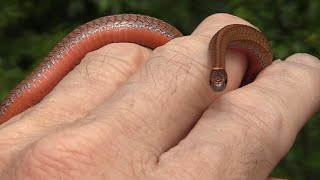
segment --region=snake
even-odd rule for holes
[[[98,18],[82,25],[74,30],[66,36],[56,45],[36,68],[5,97],[0,107],[0,123],[4,123],[13,117],[21,113],[40,102],[46,95],[50,93],[59,82],[71,71],[78,65],[87,53],[98,49],[108,44],[121,42],[134,43],[152,49],[162,46],[173,39],[183,36],[181,32],[169,24],[159,19],[145,15],[135,14],[118,14]],[[211,39],[209,45],[209,60],[212,65],[211,71],[208,75],[208,85],[214,91],[220,92],[225,90],[228,80],[225,64],[225,57],[227,50],[231,49],[239,51],[247,57],[248,63],[246,72],[241,83],[241,87],[254,81],[258,73],[271,64],[273,59],[271,46],[266,37],[258,30],[250,26],[241,24],[230,24],[220,29]]]

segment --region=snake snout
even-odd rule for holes
[[[226,88],[227,82],[227,74],[225,70],[223,69],[213,69],[210,74],[210,78],[209,83],[211,87],[214,91],[218,91],[218,92],[222,91]]]

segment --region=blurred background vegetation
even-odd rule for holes
[[[0,99],[3,99],[5,95],[35,67],[57,42],[73,29],[86,22],[102,16],[121,13],[140,13],[156,17],[164,20],[175,26],[185,34],[190,34],[202,20],[213,13],[224,12],[233,14],[243,18],[257,26],[268,38],[272,43],[275,59],[279,58],[284,59],[291,54],[297,52],[307,52],[320,58],[320,0],[262,0],[258,1],[252,0],[237,0],[221,1],[199,0],[121,0],[48,0],[44,1],[32,0],[0,0]],[[308,124],[300,133],[294,146],[273,172],[274,176],[298,180],[305,180],[318,179],[320,175],[320,114],[318,113],[312,118]]]

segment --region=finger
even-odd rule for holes
[[[207,40],[205,41],[210,41],[212,37],[212,35],[216,33],[222,28],[225,26],[232,24],[243,24],[254,27],[253,25],[248,22],[243,20],[243,19],[236,17],[232,15],[226,14],[220,13],[222,14],[216,14],[212,16],[209,17],[198,26],[192,34],[192,35],[201,39],[205,38]],[[243,76],[245,72],[247,66],[247,62],[246,57],[242,54],[238,52],[231,51],[227,51],[226,60],[227,58],[226,64],[226,68],[228,75],[231,78],[228,78],[228,85],[227,89],[234,89],[234,88],[239,86],[241,82]],[[210,58],[208,62],[212,61],[211,60]],[[210,67],[211,64],[207,66]]]
[[[121,84],[128,80],[131,75],[135,72],[147,58],[151,51],[146,48],[132,44],[122,43],[124,44],[113,44],[109,45],[87,54],[80,64],[61,81],[52,92],[47,95],[39,104],[17,116],[1,126],[0,137],[1,150],[11,152],[11,149],[17,149],[17,145],[21,148],[40,137],[53,131],[57,128],[61,129],[63,124],[67,124],[85,115],[89,111],[108,99]]]
[[[104,102],[126,81],[128,80],[147,59],[151,51],[148,49],[138,45],[125,43],[120,44],[111,44],[87,54],[87,55],[76,68],[67,75],[49,95],[32,111],[24,113],[24,116],[35,117],[34,119],[38,119],[40,117],[59,120],[62,122],[52,122],[55,126],[58,123],[66,123],[71,122],[78,118],[83,117],[90,110]]]
[[[205,112],[202,117],[185,139],[181,141],[178,145],[162,155],[159,161],[159,174],[172,174],[171,169],[175,169],[175,173],[181,174],[188,172],[187,176],[197,179],[219,179],[219,177],[225,177],[225,179],[266,179],[271,171],[292,145],[298,132],[312,114],[319,110],[320,104],[320,61],[309,55],[293,55],[285,61],[273,64],[262,72],[254,82],[242,88],[233,91],[226,94],[213,103],[209,110]]]
[[[206,26],[214,23],[220,24],[226,19],[214,17],[224,17],[224,15],[214,15],[203,22],[197,29],[203,29],[204,35],[200,34],[201,30],[197,30],[198,35],[193,35],[172,40],[167,44],[154,50],[149,59],[139,71],[106,102],[87,115],[86,119],[79,121],[84,126],[77,126],[76,131],[80,133],[88,129],[93,128],[98,132],[108,133],[105,144],[117,144],[117,148],[124,149],[122,158],[126,159],[131,158],[130,154],[140,153],[140,156],[151,158],[155,158],[178,142],[194,125],[202,113],[210,104],[213,100],[222,95],[213,93],[208,84],[209,67],[208,50],[208,46],[211,36],[224,25],[214,26],[209,36]],[[229,66],[240,66],[243,60],[244,56],[232,56],[227,62]],[[241,76],[240,71],[230,73],[230,77],[237,79],[237,83],[230,83],[228,91],[237,87],[240,82]],[[232,16],[229,16],[229,23],[241,23],[240,19]],[[122,137],[114,142],[114,138],[110,141],[109,136],[116,137]],[[119,153],[117,150],[114,155],[109,151],[111,157]]]

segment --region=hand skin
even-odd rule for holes
[[[210,69],[208,54],[208,44],[213,34],[225,25],[236,23],[249,24],[243,20],[227,14],[217,14],[206,18],[191,35],[173,40],[167,44],[152,51],[139,45],[122,43],[109,45],[88,54],[78,66],[64,78],[52,92],[40,103],[2,125],[0,129],[0,160],[1,179],[164,179],[199,180],[214,179],[259,180],[267,179],[272,170],[291,147],[298,132],[307,121],[320,108],[320,60],[308,54],[295,54],[283,61],[277,61],[260,73],[255,82],[238,89],[246,66],[245,57],[239,54],[228,53],[227,64],[229,80],[227,89],[221,93],[212,92],[208,84],[208,76]]]

